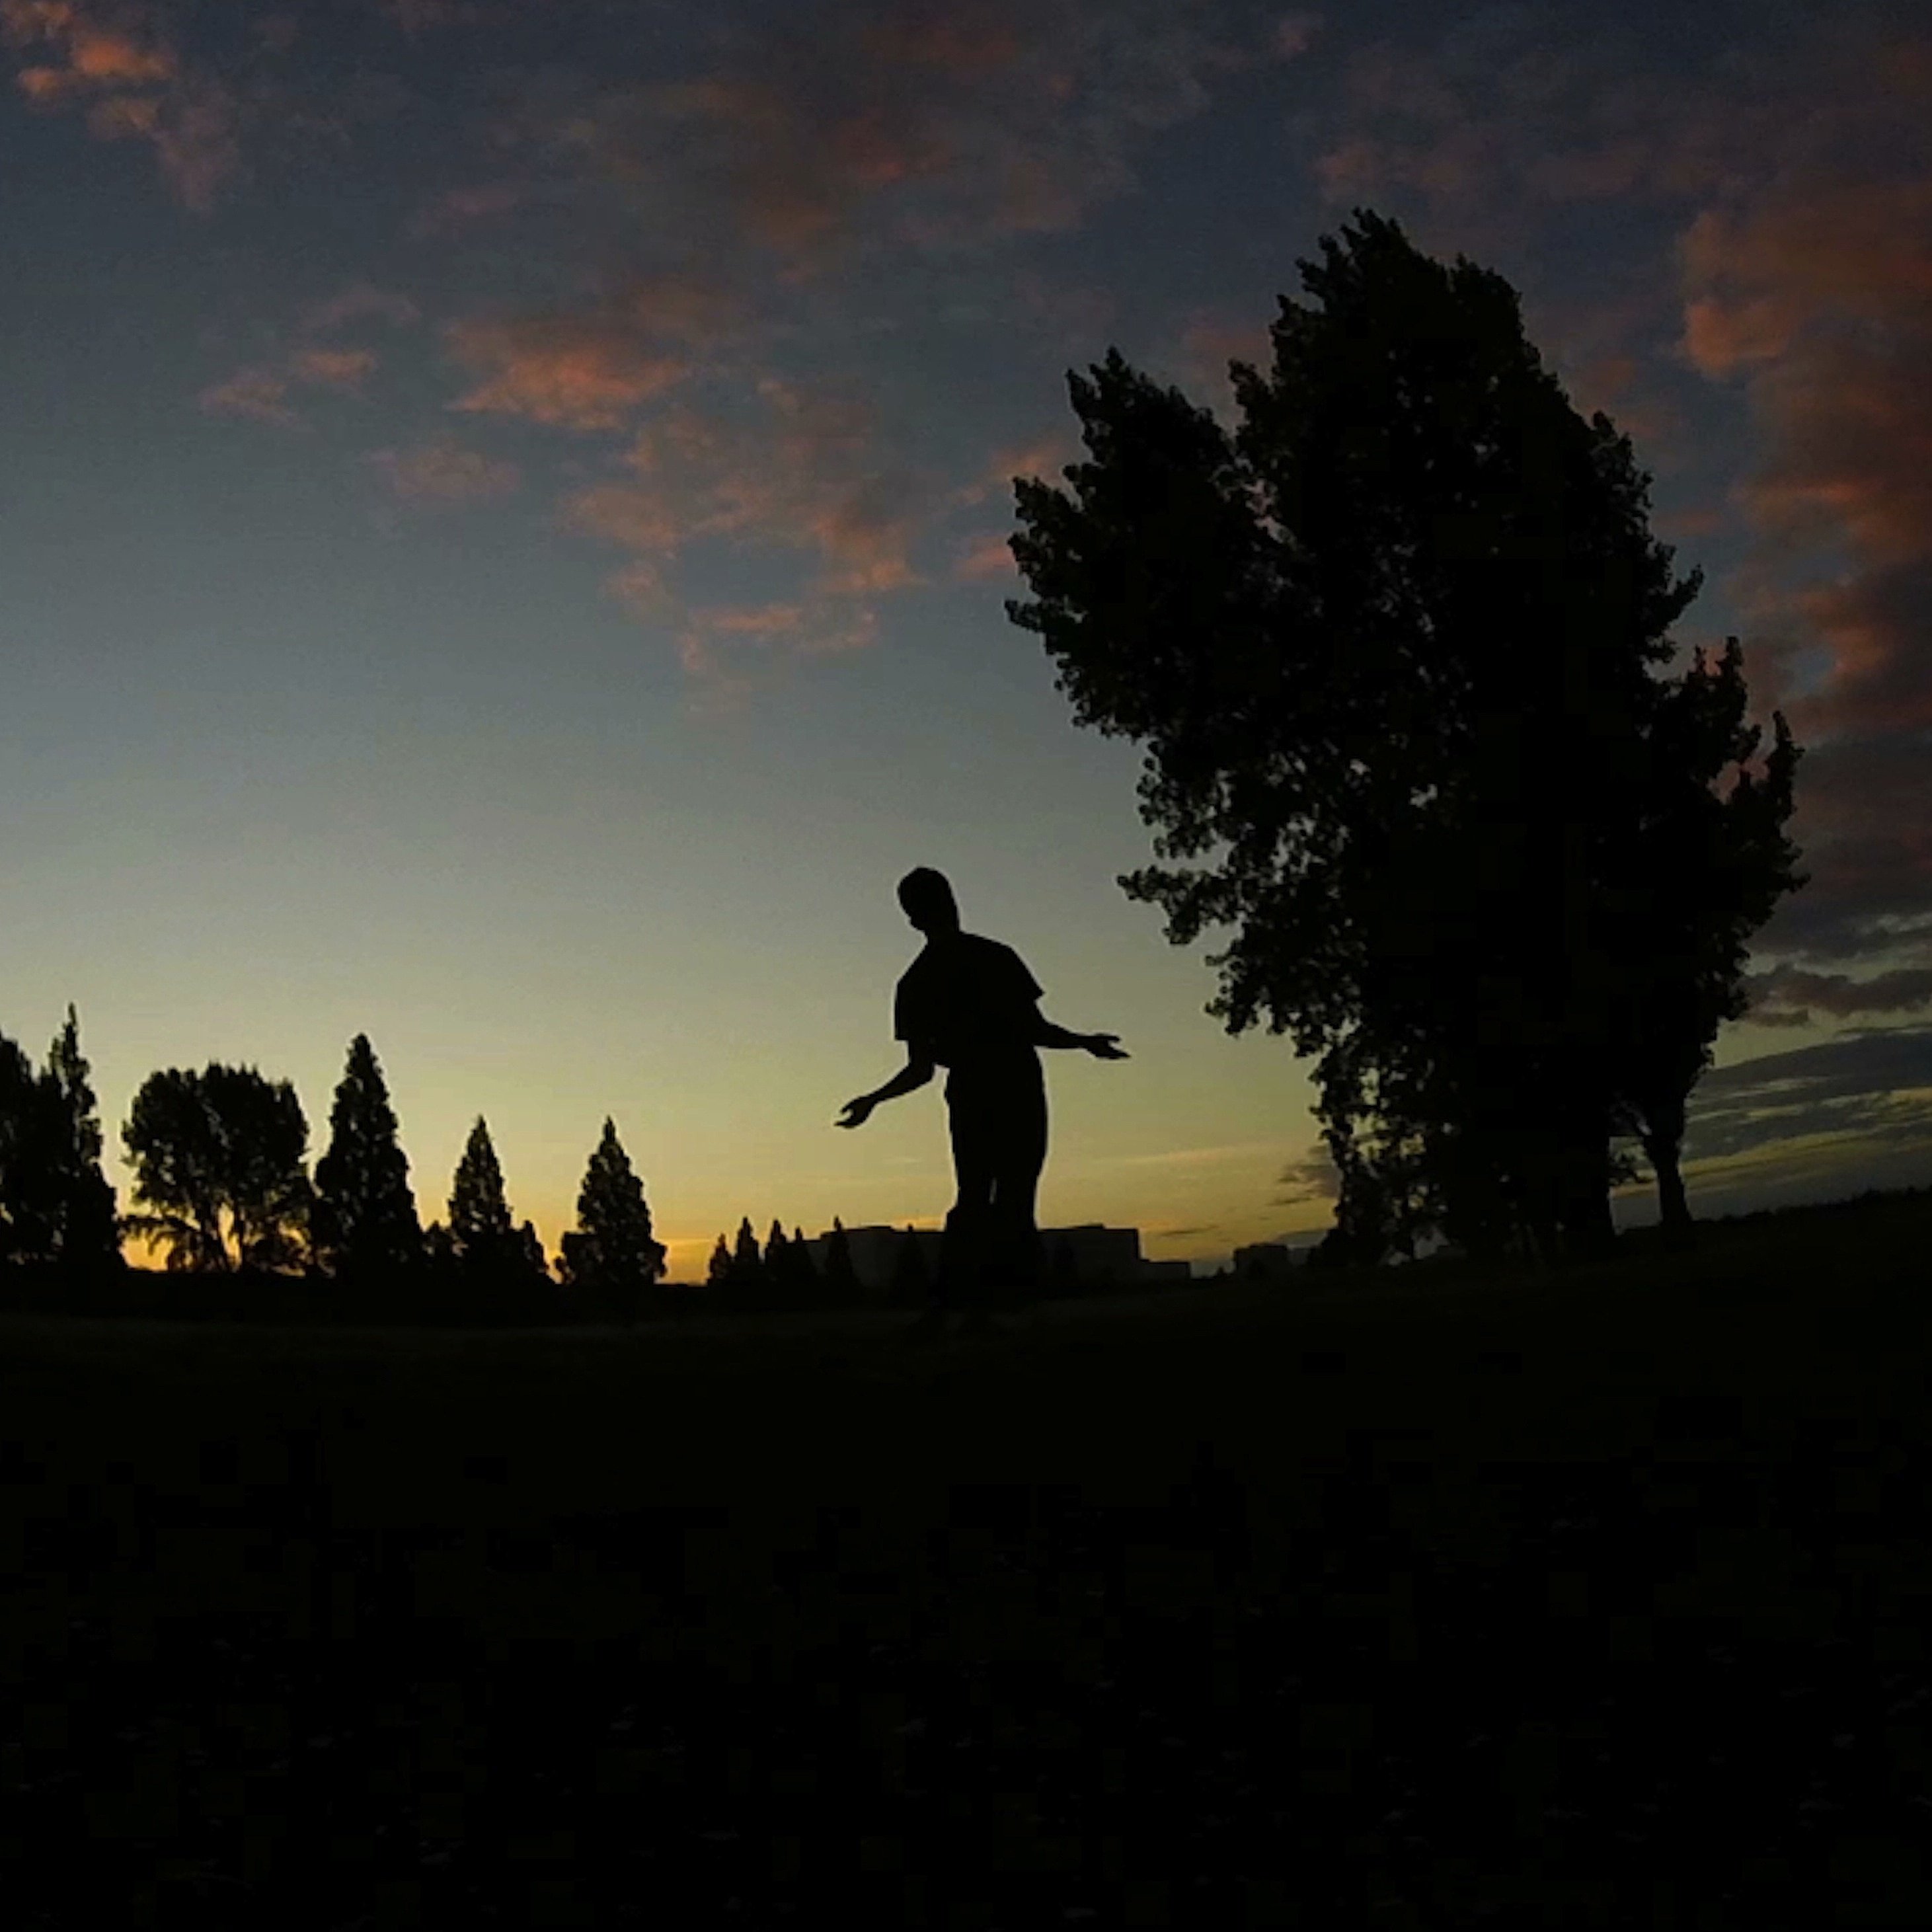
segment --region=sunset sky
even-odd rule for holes
[[[1214,976],[1114,884],[1148,856],[1132,747],[1076,730],[1037,640],[1007,622],[1012,475],[1048,472],[1074,454],[1064,377],[1109,348],[1222,406],[1227,358],[1256,356],[1296,262],[1359,205],[1398,218],[1423,248],[1494,267],[1523,292],[1527,327],[1582,408],[1608,410],[1654,473],[1655,527],[1707,580],[1678,634],[1685,646],[1740,633],[1756,701],[1783,704],[1808,751],[1798,830],[1814,879],[1763,936],[1754,1018],[1729,1031],[1694,1107],[1693,1197],[1706,1210],[1932,1178],[1932,27],[1922,4],[1366,4],[1298,13],[1237,0],[798,0],[705,8],[625,0],[356,0],[273,5],[0,0],[1,332],[0,1028],[37,1054],[76,1002],[111,1143],[148,1072],[223,1058],[296,1082],[319,1153],[348,1039],[368,1031],[388,1074],[424,1219],[441,1214],[469,1122],[488,1117],[517,1211],[556,1244],[606,1113],[640,1170],[680,1275],[736,1223],[936,1222],[950,1195],[937,1088],[838,1132],[838,1108],[892,1072],[891,986],[917,947],[892,890],[915,863],[952,877],[967,925],[1017,947],[1062,1024],[1119,1033],[1130,1061],[1050,1056],[1054,1130],[1042,1219],[1138,1224],[1152,1255],[1195,1257],[1325,1224],[1306,1076],[1281,1039],[1226,1036],[1203,1010]]]

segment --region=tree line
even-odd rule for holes
[[[589,1158],[578,1200],[576,1226],[562,1237],[555,1273],[533,1223],[514,1219],[486,1119],[476,1120],[454,1174],[446,1220],[422,1223],[383,1072],[366,1034],[352,1041],[331,1111],[329,1144],[310,1174],[305,1161],[309,1129],[293,1085],[244,1066],[166,1070],[150,1075],[135,1095],[121,1138],[133,1175],[131,1211],[122,1214],[100,1166],[104,1135],[73,1008],[38,1072],[16,1042],[0,1034],[0,1264],[76,1279],[120,1270],[124,1238],[152,1244],[170,1274],[240,1279],[295,1275],[350,1288],[370,1312],[554,1316],[566,1301],[580,1312],[634,1318],[643,1293],[664,1276],[668,1251],[656,1238],[644,1190],[610,1118]]]
[[[122,1242],[136,1239],[158,1252],[167,1274],[202,1292],[225,1283],[237,1293],[215,1300],[240,1312],[260,1304],[271,1283],[325,1290],[323,1306],[363,1318],[635,1321],[659,1286],[679,1301],[642,1183],[610,1118],[589,1158],[576,1203],[576,1226],[562,1237],[554,1268],[532,1222],[515,1218],[486,1119],[477,1118],[454,1171],[444,1219],[422,1223],[382,1069],[366,1034],[352,1040],[331,1108],[328,1147],[309,1172],[308,1122],[293,1084],[244,1065],[167,1070],[150,1075],[135,1095],[121,1138],[133,1178],[130,1210],[122,1214],[100,1166],[104,1136],[73,1008],[40,1068],[0,1034],[0,1268],[68,1286],[124,1276]],[[855,1272],[843,1222],[836,1218],[818,1262],[802,1230],[774,1221],[762,1246],[746,1217],[733,1244],[720,1234],[701,1292],[705,1306],[724,1310],[923,1304],[929,1286],[923,1254],[910,1229],[884,1296],[868,1293]]]
[[[1320,1122],[1341,1186],[1323,1262],[1372,1262],[1438,1233],[1465,1252],[1589,1253],[1612,1237],[1608,1196],[1641,1149],[1654,1175],[1666,1228],[1688,1228],[1681,1160],[1689,1099],[1723,1022],[1742,1016],[1748,940],[1803,879],[1786,830],[1800,753],[1781,714],[1751,725],[1739,641],[1683,654],[1670,633],[1702,587],[1648,529],[1649,476],[1606,414],[1582,418],[1524,333],[1517,292],[1493,271],[1422,254],[1394,222],[1364,210],[1299,269],[1309,303],[1281,298],[1266,367],[1231,362],[1234,424],[1110,353],[1069,384],[1086,452],[1060,478],[1016,478],[1016,561],[1032,594],[1007,613],[1042,640],[1078,722],[1144,747],[1141,807],[1159,861],[1119,880],[1129,896],[1160,907],[1174,944],[1224,934],[1212,1012],[1234,1034],[1263,1022],[1313,1060]]]

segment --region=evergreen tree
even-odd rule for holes
[[[484,1118],[479,1114],[471,1130],[453,1178],[447,1225],[460,1257],[494,1258],[508,1250],[514,1238],[514,1222],[507,1199],[502,1174]]]
[[[332,1274],[379,1274],[414,1264],[423,1257],[423,1237],[409,1179],[409,1162],[398,1142],[398,1126],[382,1071],[367,1036],[358,1033],[350,1046],[344,1077],[336,1090],[331,1118],[332,1144],[316,1167],[315,1246],[320,1264]]]
[[[64,1264],[82,1268],[119,1268],[122,1264],[120,1233],[114,1190],[100,1169],[104,1139],[88,1063],[80,1050],[76,1010],[70,1003],[62,1029],[51,1045],[44,1080],[50,1086],[60,1132],[59,1160],[63,1184],[60,1257]]]
[[[58,1202],[53,1176],[49,1168],[45,1097],[26,1054],[14,1040],[0,1034],[0,1262],[38,1262],[52,1258],[58,1244]]]
[[[628,1325],[634,1318],[643,1294],[664,1274],[668,1251],[654,1237],[652,1217],[643,1189],[610,1118],[606,1119],[599,1143],[590,1156],[578,1199],[578,1228],[562,1238],[562,1270],[565,1284]]]
[[[739,1309],[753,1308],[764,1305],[769,1286],[769,1276],[756,1234],[747,1216],[742,1219],[731,1250],[723,1283],[729,1304]]]
[[[476,1305],[482,1310],[508,1316],[548,1310],[548,1302],[535,1298],[550,1282],[548,1261],[532,1223],[515,1224],[506,1194],[503,1178],[484,1118],[479,1115],[469,1136],[454,1177],[448,1205],[448,1231],[463,1277],[478,1292]]]
[[[707,1272],[707,1282],[712,1288],[724,1289],[729,1286],[732,1280],[733,1256],[724,1235],[721,1231],[709,1261]]]
[[[764,1256],[764,1270],[767,1284],[776,1297],[788,1302],[795,1285],[789,1242],[780,1222],[775,1216],[766,1238]]]
[[[819,1286],[818,1270],[801,1228],[796,1226],[786,1250],[789,1296],[794,1304],[801,1307],[812,1305],[816,1298]]]
[[[739,1287],[749,1288],[760,1286],[764,1280],[764,1266],[758,1240],[748,1216],[742,1219],[732,1257],[733,1280]]]
[[[830,1306],[848,1306],[860,1299],[860,1288],[851,1258],[848,1237],[839,1218],[835,1215],[832,1232],[826,1239],[821,1274],[824,1297]]]
[[[76,1014],[70,1005],[65,1024],[51,1045],[45,1069],[36,1076],[18,1045],[0,1035],[0,1259],[47,1264],[82,1274],[120,1265],[119,1232],[112,1189],[100,1172],[101,1133],[88,1064],[80,1052]]]

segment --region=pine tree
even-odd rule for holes
[[[860,1286],[851,1258],[848,1240],[842,1221],[835,1215],[832,1232],[826,1239],[822,1274],[825,1298],[831,1306],[847,1306],[861,1298]]]
[[[790,1244],[780,1222],[775,1217],[766,1238],[764,1258],[764,1269],[768,1285],[776,1296],[788,1302],[796,1285]]]
[[[88,1063],[80,1052],[76,1010],[70,1004],[64,1024],[50,1047],[44,1070],[37,1077],[15,1044],[0,1040],[0,1253],[85,1273],[122,1265],[114,1191],[100,1170],[103,1139]]]
[[[470,1132],[453,1179],[447,1225],[461,1257],[494,1256],[506,1250],[513,1237],[514,1222],[507,1201],[501,1168],[484,1118],[479,1114]]]
[[[548,1308],[548,1302],[536,1299],[552,1282],[544,1250],[532,1222],[515,1223],[506,1197],[502,1172],[484,1119],[480,1114],[472,1128],[454,1177],[448,1207],[448,1229],[463,1274],[479,1293],[478,1307],[508,1316]]]
[[[735,1279],[744,1286],[753,1286],[763,1280],[764,1264],[758,1240],[747,1216],[742,1220],[732,1256]]]
[[[610,1120],[607,1118],[598,1145],[590,1158],[578,1201],[578,1229],[563,1237],[562,1268],[565,1283],[628,1325],[647,1287],[662,1276],[668,1251],[654,1237],[652,1218],[644,1190]]]
[[[720,1232],[708,1264],[707,1281],[711,1288],[722,1289],[730,1286],[733,1266],[733,1257],[724,1234]]]
[[[788,1250],[793,1274],[794,1300],[801,1306],[812,1305],[817,1300],[820,1286],[818,1270],[801,1228],[795,1225]]]
[[[336,1090],[331,1118],[332,1144],[316,1168],[315,1243],[320,1263],[332,1274],[375,1274],[410,1265],[423,1257],[423,1236],[408,1178],[409,1163],[398,1139],[398,1125],[379,1064],[366,1035],[358,1034],[350,1046],[344,1075]]]

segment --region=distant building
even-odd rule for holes
[[[890,1286],[906,1229],[893,1226],[866,1226],[844,1230],[854,1273],[862,1288],[883,1296]],[[929,1272],[936,1274],[940,1258],[942,1232],[937,1229],[914,1229],[914,1234]],[[806,1243],[814,1264],[823,1278],[826,1246],[832,1231],[827,1230]]]
[[[1192,1280],[1191,1267],[1186,1261],[1152,1262],[1142,1257],[1139,1230],[1084,1223],[1076,1227],[1040,1229],[1046,1263],[1045,1291],[1049,1294]],[[883,1295],[890,1282],[905,1230],[890,1225],[848,1228],[844,1232],[855,1276],[864,1290]],[[930,1272],[937,1276],[944,1234],[940,1229],[917,1229],[914,1232]],[[814,1264],[822,1273],[830,1229],[806,1241]]]
[[[1049,1286],[1085,1290],[1111,1286],[1123,1286],[1139,1280],[1143,1267],[1138,1229],[1110,1228],[1100,1224],[1084,1224],[1072,1228],[1042,1229]]]
[[[1232,1262],[1233,1272],[1238,1278],[1267,1281],[1285,1280],[1301,1264],[1297,1252],[1281,1243],[1263,1243],[1234,1249]]]
[[[1185,1258],[1162,1261],[1142,1260],[1139,1279],[1143,1283],[1151,1284],[1189,1283],[1194,1279],[1192,1264]]]

